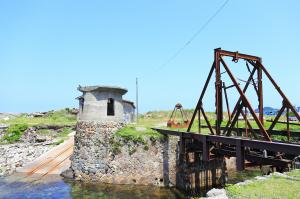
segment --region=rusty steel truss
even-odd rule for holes
[[[279,132],[273,129],[279,121],[280,116],[286,111],[287,120],[286,123],[287,129],[281,132],[281,135],[286,135],[289,142],[292,134],[292,137],[296,132],[290,132],[289,114],[291,111],[300,122],[300,116],[292,104],[266,69],[262,63],[262,59],[260,57],[234,52],[226,51],[219,48],[214,50],[214,61],[197,104],[187,131],[190,132],[192,126],[197,116],[199,121],[198,130],[201,134],[201,128],[206,127],[209,129],[211,135],[227,136],[231,136],[232,131],[236,131],[236,124],[240,115],[242,116],[245,121],[245,128],[242,129],[246,137],[250,136],[254,139],[272,142],[272,135]],[[271,83],[282,98],[282,105],[271,125],[268,129],[264,126],[263,105],[264,96],[263,95],[263,73]],[[215,96],[216,118],[215,127],[211,124],[204,109],[203,100],[208,87],[208,85],[212,78],[214,71],[215,73]],[[242,88],[237,79],[230,69],[229,65],[224,61],[224,57],[228,57],[232,58],[232,61],[236,63],[240,60],[245,60],[247,69],[249,72],[248,80],[244,81],[246,85]],[[246,97],[246,92],[251,84],[252,85],[257,96],[258,102],[258,116],[255,112],[255,110],[251,104],[250,100]],[[231,112],[230,111],[229,101],[227,91],[230,88],[235,88],[240,96]],[[226,126],[221,126],[223,119],[223,92],[228,114],[228,120]],[[222,79],[222,74],[227,73],[233,84],[227,87]],[[247,110],[251,114],[258,128],[257,130],[253,128],[247,117]],[[201,125],[201,113],[207,125],[208,126]],[[221,68],[225,68],[225,72],[221,72]]]

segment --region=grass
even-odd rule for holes
[[[10,143],[14,143],[19,141],[25,130],[29,127],[44,125],[63,126],[76,125],[76,116],[69,113],[68,108],[61,110],[50,112],[46,115],[42,117],[29,117],[28,114],[21,114],[12,119],[8,120],[0,120],[0,123],[5,124],[9,124],[10,126],[0,141],[1,144]],[[37,134],[44,135],[50,135],[61,139],[56,143],[63,142],[67,138],[69,133],[72,132],[72,128],[66,127],[57,133],[55,131],[48,129],[41,129],[37,131]]]
[[[300,194],[299,190],[300,186],[300,170],[295,170],[287,174],[295,179],[276,176],[272,176],[271,178],[246,185],[241,186],[237,185],[230,185],[225,188],[230,198],[245,199],[249,198],[253,199],[266,198],[264,199],[273,198],[277,198],[279,199],[284,198],[293,199],[300,198]]]
[[[139,144],[143,145],[143,149],[146,151],[149,150],[148,142],[149,138],[152,142],[155,142],[164,138],[164,136],[148,127],[142,127],[139,123],[139,126],[135,125],[129,125],[123,128],[116,132],[112,138],[110,140],[110,144],[112,147],[112,151],[115,155],[120,153],[121,152],[121,148],[125,144],[118,139],[116,138],[122,138],[122,140],[126,140],[125,141],[128,146],[128,150],[129,154],[130,155],[134,154],[137,150],[135,144]],[[131,142],[135,143],[132,146]]]
[[[228,179],[227,183],[229,184],[233,184],[254,178],[254,177],[262,175],[261,174],[261,170],[258,168],[246,168],[244,171],[238,172],[234,170],[229,170],[228,173]]]
[[[20,140],[20,139],[24,132],[28,129],[28,125],[26,124],[15,124],[13,125],[12,125],[8,128],[6,133],[4,135],[2,139],[8,142],[9,143],[13,143]]]
[[[8,120],[0,120],[0,123],[5,124],[11,124],[9,125],[18,124],[26,124],[29,126],[48,125],[75,125],[76,123],[76,115],[73,115],[69,113],[67,109],[63,109],[58,111],[50,112],[47,116],[41,117],[34,117],[32,118],[27,116],[29,115],[25,114],[22,114],[12,119]]]
[[[145,127],[130,125],[121,129],[115,133],[115,136],[124,138],[125,140],[130,141],[141,143],[145,144],[145,138],[149,138],[154,141],[154,140],[158,140],[163,138],[163,135],[149,128]],[[141,128],[141,130],[136,130],[139,128]],[[145,129],[142,129],[143,128]]]

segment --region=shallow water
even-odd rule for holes
[[[133,199],[137,198],[148,199],[152,198],[165,199],[178,199],[185,198],[185,196],[177,190],[172,188],[162,188],[151,186],[122,185],[112,185],[92,183],[85,183],[77,182],[70,180],[64,180],[58,176],[51,176],[41,180],[27,179],[26,181],[17,179],[11,180],[13,179],[0,179],[0,198],[7,199],[22,199],[26,198],[35,199],[43,198],[58,199],[79,199],[83,198],[118,199]]]

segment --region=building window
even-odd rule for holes
[[[114,116],[115,115],[114,106],[114,99],[110,98],[109,97],[107,104],[107,115],[110,116]]]
[[[79,104],[81,111],[82,112],[83,112],[84,104],[84,99],[82,98],[79,99]]]

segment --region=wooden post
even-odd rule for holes
[[[236,139],[236,163],[237,171],[243,171],[244,169],[245,153],[245,149],[243,145],[242,147],[242,140],[238,139],[237,141]]]
[[[203,161],[209,161],[209,152],[210,154],[209,149],[209,142],[208,144],[206,136],[203,136],[202,139],[203,148],[202,153],[202,157]]]

